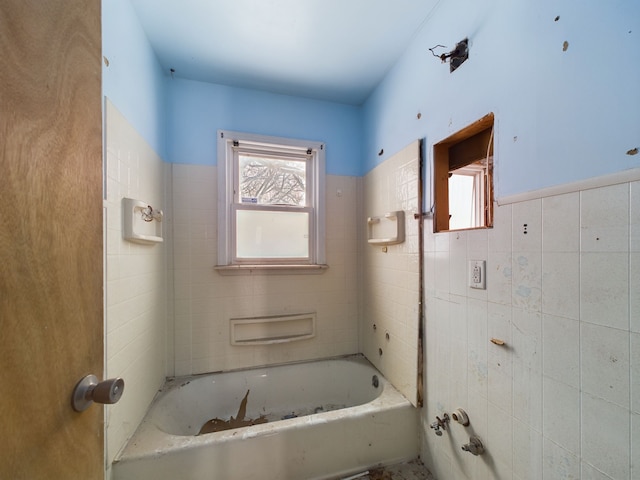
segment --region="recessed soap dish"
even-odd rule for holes
[[[367,217],[368,235],[367,241],[371,245],[379,245],[383,246],[392,245],[403,243],[405,239],[404,213],[403,209],[398,211],[388,212],[381,216]]]
[[[156,209],[147,203],[139,200],[128,198],[122,198],[123,218],[123,238],[128,241],[136,243],[149,245],[163,242],[162,224],[163,216],[162,210]]]

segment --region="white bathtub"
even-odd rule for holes
[[[303,480],[337,478],[359,472],[373,466],[400,462],[418,457],[418,419],[416,409],[361,355],[344,358],[216,374],[187,377],[169,380],[155,399],[139,428],[113,464],[114,480]],[[246,413],[246,419],[268,414],[268,423],[201,435],[196,435],[204,423],[213,418],[229,419],[237,414],[239,405],[249,389]],[[299,417],[281,419],[292,414]]]

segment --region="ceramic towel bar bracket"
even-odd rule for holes
[[[163,214],[162,210],[157,209],[145,202],[139,200],[128,198],[122,198],[123,218],[123,233],[124,239],[135,243],[151,245],[157,243],[163,242],[162,226]]]
[[[368,243],[372,245],[380,245],[385,246],[403,243],[405,239],[405,218],[404,211],[400,210],[386,213],[382,216],[370,217],[367,218]]]

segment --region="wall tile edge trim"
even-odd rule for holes
[[[610,186],[623,183],[628,183],[640,180],[640,168],[634,168],[610,174],[569,183],[507,196],[496,199],[496,203],[501,206],[543,198],[597,188]]]

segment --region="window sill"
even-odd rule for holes
[[[325,264],[318,264],[310,265],[306,264],[298,265],[290,265],[286,264],[280,265],[245,264],[241,265],[218,265],[213,268],[222,276],[241,275],[285,275],[308,274],[322,274],[330,267]]]

